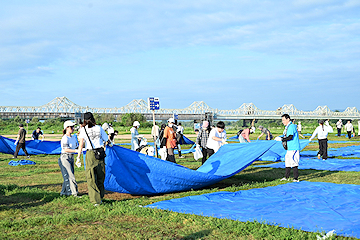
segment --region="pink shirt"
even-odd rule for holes
[[[250,141],[249,137],[250,131],[250,130],[251,129],[247,128],[245,129],[241,132],[241,136],[245,138],[243,139],[246,139],[249,143]]]

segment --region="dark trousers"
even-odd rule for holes
[[[171,162],[176,163],[175,157],[174,154],[174,148],[167,148],[167,155],[166,160]]]
[[[202,153],[203,155],[202,160],[202,164],[204,164],[207,159],[208,151],[207,153],[207,148],[206,147],[202,147]]]
[[[207,148],[207,153],[210,158],[215,152],[213,149]]]
[[[351,138],[351,131],[347,131],[348,137],[350,140]]]
[[[337,128],[337,136],[341,136],[341,128]]]
[[[298,180],[299,173],[298,172],[298,167],[293,167],[293,171],[294,179],[297,180]],[[291,167],[286,167],[286,169],[285,178],[289,179],[288,178],[290,177]]]
[[[26,150],[25,145],[25,143],[17,143],[16,148],[16,150],[14,154],[14,158],[17,158],[18,154],[21,148],[22,149],[23,149],[24,152],[27,157],[29,155]]]
[[[320,139],[318,140],[319,146],[319,150],[318,154],[323,157],[321,158],[325,160],[328,158],[327,152],[328,144],[328,142],[327,144],[328,140],[329,139]]]

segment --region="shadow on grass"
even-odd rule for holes
[[[40,193],[32,192],[22,192],[11,194],[7,196],[4,195],[4,192],[1,192],[0,195],[1,198],[0,203],[0,211],[8,209],[19,209],[33,207],[39,206],[47,203],[51,201],[56,198],[60,197],[58,193],[50,193],[38,192]]]
[[[284,177],[285,173],[285,169],[277,168],[250,168],[245,170],[238,174],[226,179],[222,180],[222,181],[207,187],[203,188],[204,189],[220,188],[220,189],[229,187],[233,186],[235,187],[239,187],[245,184],[254,183],[261,183],[274,181],[279,180]],[[310,180],[314,178],[319,178],[328,176],[339,172],[337,171],[320,170],[306,169],[299,169],[299,180]],[[293,172],[291,169],[291,173],[290,177],[292,177]]]
[[[197,232],[186,236],[183,238],[181,239],[193,239],[191,240],[201,239],[211,234],[211,230],[204,230]]]

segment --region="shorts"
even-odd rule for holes
[[[300,152],[299,150],[287,150],[285,157],[285,167],[295,167],[299,166]]]

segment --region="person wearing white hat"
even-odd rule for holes
[[[168,126],[165,127],[163,138],[166,139],[166,144],[165,146],[167,150],[167,156],[166,160],[172,162],[176,163],[174,153],[174,148],[175,148],[177,144],[176,137],[176,133],[173,128],[174,122],[175,124],[174,118],[169,118],[168,121]]]
[[[74,154],[78,153],[77,147],[78,149],[78,141],[76,135],[71,135],[74,131],[74,125],[76,124],[69,120],[64,122],[63,134],[64,134],[61,140],[61,154],[58,160],[59,167],[60,167],[63,178],[64,181],[62,185],[62,189],[60,193],[61,196],[78,196],[78,189],[74,173]]]
[[[134,121],[133,126],[130,130],[131,134],[131,150],[136,151],[139,147],[139,140],[140,136],[137,129],[139,128],[140,124],[138,121]]]

